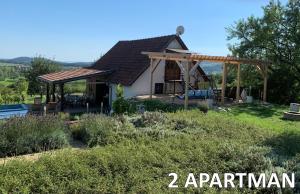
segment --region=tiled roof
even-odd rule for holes
[[[109,76],[110,82],[115,83],[119,83],[123,85],[132,85],[145,70],[149,67],[150,63],[149,57],[140,53],[143,51],[160,52],[165,50],[172,41],[176,39],[181,45],[183,49],[187,49],[186,45],[183,42],[179,36],[173,35],[167,35],[169,36],[164,36],[152,38],[136,40],[128,41],[120,41],[115,45],[102,57],[97,61],[94,64],[91,68],[102,70],[114,70],[114,73]]]
[[[55,83],[72,81],[82,79],[88,78],[97,75],[106,74],[109,72],[94,69],[86,68],[78,68],[80,69],[75,69],[63,71],[52,73],[46,74],[38,77],[39,80],[50,83]]]

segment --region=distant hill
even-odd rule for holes
[[[217,74],[222,72],[222,65],[218,63],[212,63],[204,62],[200,65],[204,71],[208,74]],[[20,64],[28,67],[33,59],[32,57],[16,57],[18,58],[8,59],[0,59],[0,63],[12,64],[12,65],[16,64]],[[86,67],[90,66],[92,63],[93,62],[71,62],[53,61],[64,66],[64,68],[71,68]]]
[[[203,69],[206,74],[218,74],[222,72],[222,65],[219,63],[204,62],[200,64],[201,68]]]
[[[16,57],[18,58],[8,59],[0,59],[0,62],[8,63],[19,64],[30,64],[30,63],[32,60],[32,58],[28,57]]]
[[[32,57],[16,57],[18,58],[8,59],[0,59],[0,62],[5,63],[11,64],[15,64],[30,65],[30,64],[33,59]],[[62,65],[66,68],[83,67],[91,66],[92,62],[67,62],[57,61],[53,61]]]

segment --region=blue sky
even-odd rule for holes
[[[58,60],[67,61],[93,61],[108,50],[119,40],[126,40],[157,36],[162,35],[174,34],[177,26],[182,24],[185,28],[185,33],[182,37],[190,49],[204,54],[217,55],[228,55],[225,27],[229,26],[239,19],[254,15],[258,16],[262,15],[262,6],[267,4],[269,0],[154,0],[67,0],[28,0],[24,1],[14,0],[0,1],[0,58],[11,58],[21,56],[35,56],[40,55]]]

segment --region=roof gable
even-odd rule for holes
[[[119,83],[123,85],[132,85],[143,72],[148,68],[150,64],[150,59],[146,56],[141,54],[142,51],[156,52],[160,52],[164,51],[173,40],[177,40],[184,50],[188,48],[186,46],[179,36],[173,35],[167,35],[169,36],[164,36],[152,38],[136,40],[128,41],[120,41],[115,45],[103,56],[97,61],[93,64],[91,68],[101,70],[114,70],[114,72],[110,77],[110,82],[115,83]]]

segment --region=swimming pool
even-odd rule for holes
[[[11,105],[0,105],[0,119],[4,119],[9,118],[15,116],[24,116],[26,115],[28,111],[28,107],[26,105],[22,104],[15,104]]]

